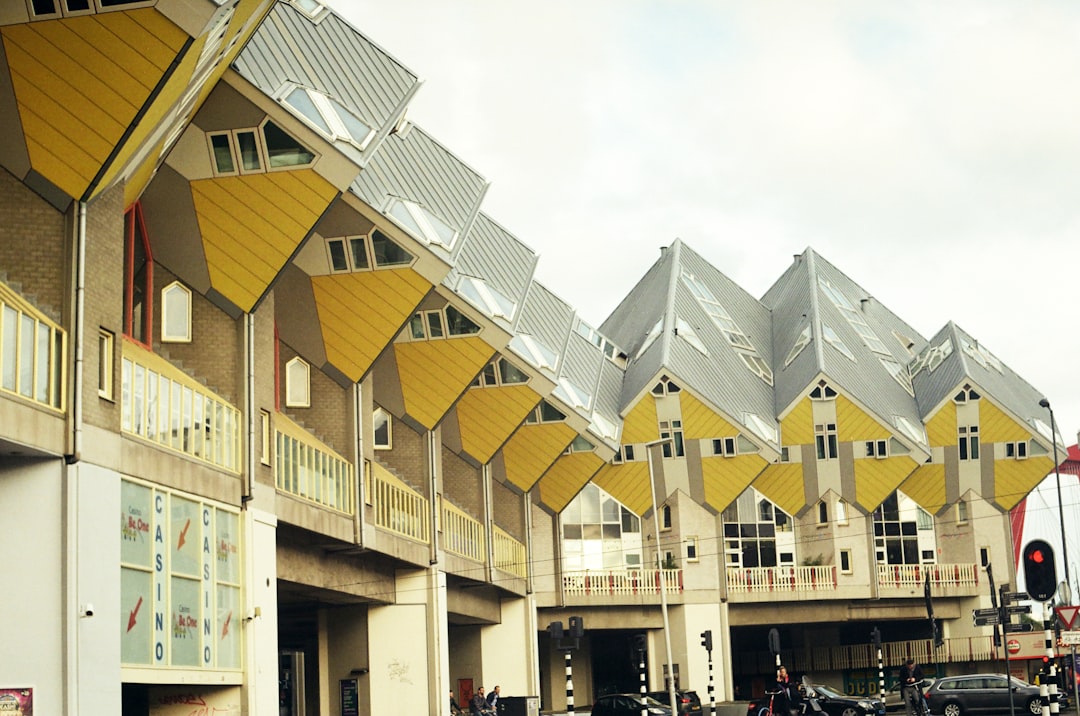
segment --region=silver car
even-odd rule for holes
[[[885,707],[887,711],[901,711],[905,710],[902,691],[900,682],[898,681],[890,688],[885,691],[884,698]],[[926,678],[922,680],[924,694],[930,685],[934,683],[935,679],[931,678]]]
[[[926,692],[931,712],[945,716],[958,716],[980,713],[1009,711],[1010,699],[1018,712],[1025,711],[1034,716],[1042,714],[1042,701],[1039,695],[1039,687],[1015,678],[1010,679],[1004,674],[987,673],[944,677],[937,680]]]

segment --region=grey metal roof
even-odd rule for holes
[[[529,288],[538,260],[537,254],[529,247],[487,215],[481,212],[457,250],[453,269],[443,282],[449,287],[457,289],[462,276],[469,276],[481,279],[488,285],[510,300],[515,306],[514,315],[510,316],[509,323],[515,322],[523,300]]]
[[[762,297],[762,303],[771,308],[775,408],[773,413],[779,416],[786,406],[790,405],[807,390],[807,386],[821,373],[821,360],[819,354],[821,344],[816,327],[815,295],[810,289],[809,273],[801,268],[797,259]],[[790,364],[784,365],[805,328],[810,328],[810,341]]]
[[[331,95],[376,130],[378,136],[385,135],[401,115],[408,100],[420,85],[417,76],[332,11],[317,24],[290,4],[278,2],[236,58],[233,65],[237,72],[270,97],[274,97],[288,81]],[[377,145],[376,141],[368,145],[367,153]]]
[[[525,296],[514,327],[515,333],[529,336],[555,355],[554,368],[558,369],[565,344],[572,328],[574,317],[574,309],[566,302],[534,279],[530,284]],[[553,378],[555,371],[550,371]]]
[[[349,190],[373,207],[385,213],[393,198],[403,199],[419,205],[459,233],[450,252],[437,244],[431,244],[432,248],[445,257],[461,246],[475,219],[490,182],[463,162],[419,126],[409,125],[407,131],[390,134],[379,146],[365,168],[353,182]]]

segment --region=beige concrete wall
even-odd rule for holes
[[[497,684],[501,686],[501,695],[528,696],[533,683],[531,674],[536,652],[536,631],[532,627],[533,622],[528,612],[530,602],[523,598],[503,600],[501,604],[501,623],[480,628],[482,669],[486,679],[485,688],[489,691]]]

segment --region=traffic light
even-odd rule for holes
[[[879,651],[882,649],[882,645],[881,634],[879,628],[875,626],[871,632],[871,641],[877,651]]]
[[[569,619],[569,627],[568,631],[571,638],[580,638],[584,635],[583,617],[577,616],[571,616]]]
[[[937,648],[944,646],[944,640],[940,620],[934,619],[932,622],[932,634],[934,647]]]
[[[706,630],[701,633],[701,644],[706,650],[711,652],[713,647],[712,636],[711,630]]]
[[[1042,602],[1050,600],[1057,588],[1056,570],[1053,550],[1049,544],[1042,540],[1033,540],[1026,545],[1023,550],[1023,567],[1026,592],[1032,600]]]
[[[644,634],[636,634],[634,638],[635,640],[635,649],[639,652],[643,652],[647,650],[647,636]]]
[[[549,634],[552,639],[560,640],[564,638],[564,629],[561,621],[556,621],[551,623],[550,623],[548,628]]]

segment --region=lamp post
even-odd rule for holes
[[[667,663],[669,702],[673,714],[677,712],[677,703],[675,695],[674,676],[666,590],[666,580],[661,566],[660,535],[659,525],[660,515],[656,497],[656,489],[653,465],[653,447],[671,442],[671,438],[663,438],[645,443],[647,457],[651,499],[654,518],[654,536],[656,543],[656,549],[658,572],[660,579],[661,606]]]
[[[1065,525],[1059,468],[1058,464],[1057,437],[1056,425],[1052,408],[1049,401],[1045,397],[1039,400],[1039,405],[1050,412],[1054,467],[1056,483],[1063,558],[1064,572],[1067,596],[1067,601],[1071,601],[1071,593],[1072,587],[1070,579],[1068,551],[1066,539]]]

